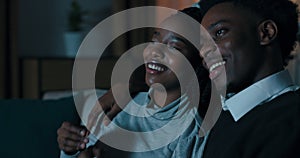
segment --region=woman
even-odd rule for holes
[[[164,157],[181,157],[200,156],[202,152],[200,148],[203,139],[199,137],[198,132],[202,120],[198,112],[198,103],[189,102],[194,97],[190,95],[195,88],[194,85],[180,85],[180,78],[186,81],[190,81],[189,74],[186,74],[186,65],[184,61],[181,57],[182,55],[189,61],[196,73],[201,92],[200,106],[201,112],[208,105],[210,84],[207,71],[202,65],[201,59],[198,51],[189,41],[178,34],[164,29],[156,29],[152,37],[152,41],[143,52],[146,72],[145,79],[146,84],[151,87],[149,91],[138,93],[134,98],[114,119],[111,124],[106,127],[101,127],[101,132],[95,136],[91,134],[88,139],[93,140],[101,139],[97,143],[90,141],[87,149],[81,152],[77,152],[73,157],[91,157],[95,156],[108,157],[151,157],[155,156]],[[191,30],[190,26],[185,23],[175,24],[178,18],[182,16],[180,13],[184,13],[190,16],[199,22],[201,21],[200,10],[197,8],[186,8],[178,13],[169,17],[163,22],[161,26],[169,26],[171,22],[175,29],[184,29]],[[140,133],[137,135],[128,135],[124,134],[124,129],[131,132]],[[140,111],[136,111],[135,106],[136,102],[140,107]],[[87,142],[87,139],[81,139],[84,143],[83,148]],[[68,157],[63,151],[61,157]],[[60,142],[60,146],[62,150],[64,145]],[[127,136],[118,138],[121,134]],[[135,112],[135,114],[128,114],[128,112]],[[116,143],[110,143],[116,139]],[[156,133],[152,131],[161,131]],[[103,114],[99,117],[102,118]],[[158,85],[162,85],[164,88]],[[78,149],[76,145],[75,149]]]

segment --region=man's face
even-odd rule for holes
[[[247,9],[236,6],[229,2],[225,2],[216,5],[209,10],[205,15],[202,21],[202,24],[212,37],[218,47],[221,54],[223,58],[223,61],[209,60],[211,61],[205,60],[207,65],[210,69],[210,76],[217,77],[213,74],[216,74],[218,70],[218,66],[225,64],[227,79],[227,92],[238,92],[247,87],[258,80],[260,75],[261,67],[264,61],[264,54],[262,51],[259,40],[259,35],[257,29],[260,19]],[[212,55],[204,54],[200,54],[205,58]]]

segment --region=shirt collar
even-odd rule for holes
[[[145,102],[147,104],[144,109],[146,113],[150,116],[150,115],[154,118],[162,120],[174,119],[175,115],[176,117],[180,117],[176,115],[179,115],[180,113],[178,110],[180,106],[184,106],[180,109],[186,109],[184,108],[188,107],[188,98],[186,94],[185,93],[180,97],[175,100],[169,104],[163,107],[161,107],[155,104],[153,100],[151,98],[153,92],[153,88],[150,88],[147,96]]]
[[[200,8],[199,2],[197,2],[193,4],[192,7]]]
[[[237,121],[247,113],[258,105],[262,104],[264,102],[269,100],[267,99],[275,98],[275,94],[277,96],[283,93],[284,90],[284,92],[288,92],[287,88],[293,86],[293,83],[288,71],[284,70],[269,76],[257,82],[226,100],[224,97],[221,97],[223,110],[229,110],[231,114],[235,121]]]

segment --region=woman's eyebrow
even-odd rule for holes
[[[154,30],[153,35],[160,35],[160,32],[156,31],[155,32]]]
[[[174,42],[179,42],[177,41],[181,42],[186,43],[186,42],[183,38],[175,36],[171,36],[171,41]]]

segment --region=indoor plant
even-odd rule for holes
[[[83,16],[84,12],[79,4],[76,0],[72,0],[71,5],[71,7],[69,11],[67,19],[68,21],[67,25],[67,29],[64,35],[65,44],[66,48],[66,55],[69,57],[75,57],[79,47],[83,39],[84,35],[82,28],[83,22]]]

